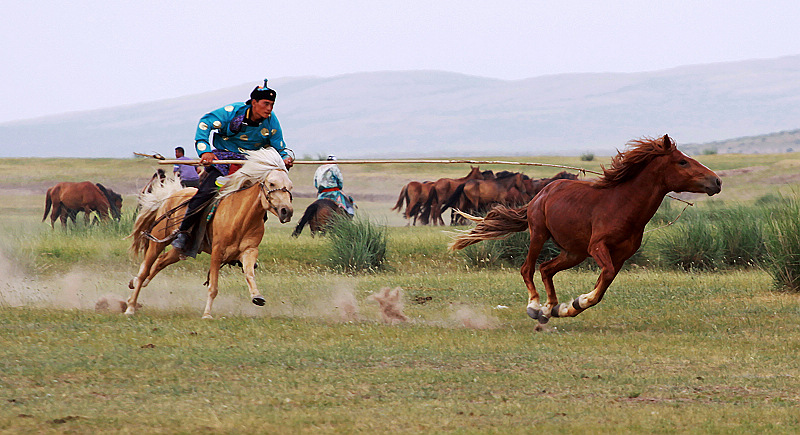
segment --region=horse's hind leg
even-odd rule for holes
[[[525,261],[521,268],[521,275],[529,293],[528,304],[526,310],[528,315],[532,318],[537,320],[541,323],[546,323],[548,319],[541,315],[541,307],[538,292],[533,281],[535,270],[536,262],[544,244],[550,236],[546,231],[538,231],[530,230],[530,241],[528,253]]]
[[[168,265],[173,263],[179,259],[179,253],[173,253],[174,249],[166,253],[161,253],[166,245],[154,242],[150,242],[146,250],[143,261],[136,276],[129,282],[129,288],[133,291],[127,302],[127,306],[125,314],[130,315],[135,314],[139,294],[142,288],[148,285],[154,276],[162,269]]]
[[[557,273],[575,266],[581,263],[587,256],[585,255],[579,255],[563,250],[560,254],[555,258],[540,265],[540,273],[548,298],[546,306],[542,311],[543,317],[562,317],[567,314],[562,315],[557,307],[564,304],[559,305],[553,282],[553,276]]]
[[[260,306],[265,305],[265,300],[257,288],[257,286],[254,273],[255,265],[258,255],[258,248],[249,248],[243,252],[240,258],[241,260],[246,282],[253,304]]]
[[[208,277],[208,296],[206,306],[202,318],[205,319],[212,319],[211,311],[214,300],[218,293],[218,288],[219,274],[221,266],[221,253],[213,250],[212,251]]]
[[[591,292],[581,295],[567,303],[562,303],[552,306],[551,314],[555,317],[572,317],[576,316],[588,308],[593,306],[600,302],[605,292],[619,271],[625,259],[618,261],[613,260],[605,244],[601,243],[589,248],[593,258],[602,269],[601,273],[594,288]]]

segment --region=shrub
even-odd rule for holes
[[[461,251],[470,266],[482,268],[496,268],[505,266],[512,267],[521,267],[527,256],[530,239],[529,231],[511,233],[506,239],[489,240],[468,246]],[[543,247],[536,264],[552,259],[559,254],[560,250],[552,240],[548,240]]]
[[[583,153],[582,155],[581,153],[580,160],[583,161],[593,161],[595,157],[596,156],[592,153]]]
[[[329,266],[338,271],[350,273],[372,271],[381,269],[386,258],[387,236],[387,230],[385,226],[379,226],[372,223],[366,218],[358,216],[354,218],[338,215],[332,222],[327,231],[330,242],[327,260]]]
[[[763,263],[766,270],[772,275],[774,283],[777,288],[793,291],[800,291],[800,202],[795,198],[783,200],[781,204],[769,210],[765,233],[765,243],[768,260]]]
[[[717,238],[720,244],[720,263],[729,266],[750,266],[762,261],[766,252],[762,228],[763,224],[763,212],[760,208],[737,206],[725,209],[716,214],[713,220],[717,230]]]
[[[695,217],[687,217],[681,224],[673,226],[661,236],[651,241],[661,263],[667,266],[681,268],[686,270],[693,269],[714,269],[720,256],[721,248],[717,240],[716,232],[712,223],[705,219],[699,219]]]

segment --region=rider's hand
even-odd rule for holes
[[[287,169],[289,169],[293,166],[294,160],[291,156],[289,156],[283,159],[283,160]]]
[[[213,153],[209,152],[201,154],[201,164],[205,166],[209,165],[214,161],[215,157]]]

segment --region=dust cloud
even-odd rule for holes
[[[412,321],[405,312],[404,293],[402,287],[382,287],[362,300],[367,303],[362,311],[355,282],[344,278],[326,278],[324,282],[300,290],[284,289],[263,292],[268,304],[260,308],[252,304],[238,274],[232,274],[221,285],[212,312],[217,319],[229,316],[303,318],[338,323],[379,321],[390,326],[410,322],[448,328],[492,329],[498,327],[500,322],[491,316],[481,313],[480,309],[461,304],[451,304],[449,311],[433,313],[433,320],[417,317]],[[126,286],[131,274],[125,271],[105,271],[101,274],[91,270],[77,268],[61,274],[51,274],[43,277],[27,275],[21,267],[0,250],[0,307],[31,307],[51,309],[73,309],[113,314],[124,313],[130,291]],[[207,288],[202,285],[203,278],[162,273],[148,286],[141,290],[137,312],[160,311],[201,314],[207,298]]]
[[[389,324],[394,324],[409,321],[408,317],[403,313],[404,305],[402,298],[403,294],[402,288],[398,287],[392,288],[388,287],[384,287],[377,292],[369,296],[368,299],[373,300],[379,304],[380,312],[383,322]]]

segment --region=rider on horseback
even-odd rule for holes
[[[263,86],[258,86],[251,92],[249,101],[231,104],[208,113],[201,118],[196,131],[195,146],[202,163],[207,168],[196,193],[188,203],[185,215],[172,246],[186,253],[190,247],[190,231],[200,219],[202,210],[217,193],[217,179],[237,170],[239,165],[213,165],[213,160],[246,159],[244,151],[261,149],[270,146],[279,152],[287,168],[291,168],[294,160],[287,152],[280,124],[277,118],[272,112],[277,92],[267,87],[266,78]]]
[[[331,199],[346,211],[349,215],[353,216],[355,211],[353,198],[342,193],[343,181],[342,174],[338,166],[335,162],[337,158],[333,155],[329,155],[327,158],[331,163],[320,166],[316,171],[314,177],[314,184],[318,191],[318,199]]]

